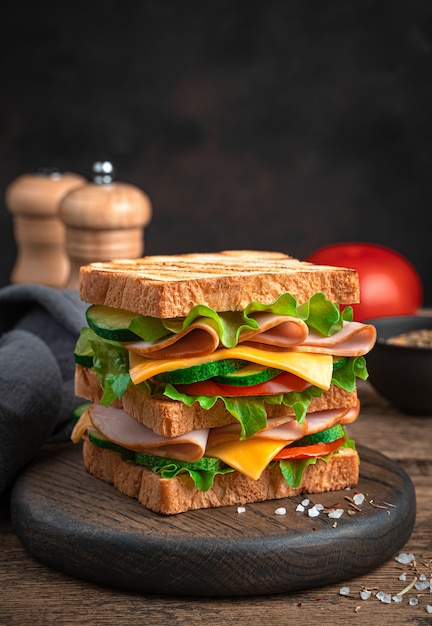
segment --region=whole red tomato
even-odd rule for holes
[[[421,305],[423,300],[423,286],[418,273],[411,263],[399,253],[387,247],[375,244],[358,242],[354,243],[342,243],[329,245],[322,248],[309,255],[306,260],[318,264],[340,266],[356,269],[359,275],[361,302],[353,306],[355,320],[360,321],[380,317],[398,315],[410,315],[415,313]]]

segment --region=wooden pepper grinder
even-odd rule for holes
[[[54,287],[63,287],[69,275],[69,261],[65,248],[65,228],[58,215],[58,209],[61,198],[69,191],[84,183],[86,179],[74,173],[62,173],[56,168],[41,168],[37,173],[21,175],[7,187],[5,197],[6,206],[13,216],[14,224],[14,232],[17,248],[17,258],[11,274],[11,283],[34,283]]]
[[[138,188],[127,183],[114,182],[114,169],[111,163],[107,162],[96,162],[93,166],[93,181],[69,192],[60,203],[59,212],[66,229],[66,248],[70,262],[70,274],[65,288],[77,289],[79,284],[79,271],[81,266],[93,262],[125,258],[133,259],[142,256],[144,249],[144,227],[149,223],[152,213],[152,208],[149,198]]]

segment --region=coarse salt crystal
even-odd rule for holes
[[[387,593],[380,591],[376,594],[376,598],[382,602],[385,603],[391,603],[391,595]]]
[[[334,510],[329,512],[328,517],[334,519],[338,519],[343,515],[344,511],[344,509],[336,509]]]
[[[362,505],[365,499],[365,498],[364,494],[360,493],[358,493],[353,496],[353,500],[354,504],[358,506]]]
[[[407,577],[406,573],[403,573],[399,576],[399,580],[402,581],[406,581]]]
[[[276,515],[285,515],[286,513],[286,508],[284,507],[280,507],[276,509],[275,512]]]
[[[432,605],[427,605],[426,607],[426,611],[429,613],[432,613]]]
[[[237,511],[239,514],[244,513],[246,512],[246,508],[241,506],[240,505],[237,509]]]
[[[319,516],[320,512],[315,506],[312,506],[308,511],[309,518],[310,517],[315,517]]]
[[[306,507],[310,504],[310,500],[308,499],[304,499],[301,504],[305,507]]]
[[[341,588],[339,592],[341,596],[348,596],[350,592],[350,587],[346,586],[345,586]]]
[[[303,512],[305,511],[305,507],[301,504],[298,504],[296,508],[296,511],[299,512]]]
[[[428,581],[418,581],[415,585],[416,590],[421,591],[423,591],[429,588],[429,586],[430,586]]]
[[[411,599],[410,597],[409,604],[410,606],[414,606],[418,605],[418,598],[412,597]]]
[[[398,603],[402,602],[403,598],[402,595],[398,594],[392,596],[392,600],[396,603]]]
[[[398,562],[402,564],[408,564],[412,562],[415,558],[413,554],[414,553],[401,553],[394,559]]]
[[[360,592],[360,596],[362,600],[367,600],[369,599],[371,595],[371,591],[367,590],[363,590]]]

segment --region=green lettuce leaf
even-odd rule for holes
[[[344,363],[341,367],[334,369],[331,382],[347,391],[354,391],[356,384],[356,378],[358,377],[365,381],[368,377],[368,374],[366,366],[366,360],[363,355],[356,357],[349,357],[345,359]]]
[[[192,396],[178,391],[172,384],[156,386],[154,393],[162,393],[173,400],[178,400],[190,407],[194,402],[198,402],[203,409],[207,410],[213,407],[218,399],[223,401],[227,410],[241,423],[241,440],[249,438],[259,431],[265,428],[267,421],[267,413],[264,404],[283,405],[292,407],[295,413],[296,419],[301,423],[304,419],[312,397],[319,397],[323,391],[317,387],[310,387],[302,392],[294,392],[283,394],[264,396],[227,397],[221,396]]]
[[[328,463],[329,455],[327,455],[322,457],[314,457],[306,459],[292,460],[282,460],[278,461],[281,472],[288,485],[293,488],[296,488],[300,486],[304,471],[310,465],[315,465],[318,459],[319,458]],[[349,438],[345,430],[346,437],[344,443],[332,454],[338,454],[339,451],[346,448],[355,449],[355,441]]]
[[[154,342],[170,334],[170,330],[164,325],[162,319],[146,316],[142,316],[138,315],[132,319],[129,325],[129,329],[137,335],[137,337],[149,342]]]
[[[101,403],[106,406],[110,406],[115,399],[123,396],[128,386],[132,384],[129,372],[129,358],[128,351],[119,343],[104,340],[99,337],[91,343],[94,355],[93,358],[93,370],[100,382],[103,392]]]
[[[303,474],[306,468],[310,465],[314,465],[317,461],[316,456],[311,458],[298,460],[283,460],[279,461],[279,464],[281,472],[288,485],[293,488],[296,488],[300,486]],[[326,461],[326,456],[321,458]]]
[[[167,319],[163,320],[146,316],[137,316],[132,319],[128,328],[145,341],[155,341],[172,333],[176,334],[186,329],[197,319],[204,318],[218,332],[222,345],[227,348],[231,348],[237,345],[240,334],[244,330],[256,330],[260,327],[252,314],[259,312],[267,312],[280,315],[293,316],[302,320],[309,326],[325,336],[330,336],[342,328],[343,322],[352,320],[352,307],[345,307],[341,313],[338,306],[325,298],[323,293],[315,293],[306,304],[298,305],[296,300],[289,292],[279,296],[272,304],[263,304],[256,302],[250,302],[243,311],[218,313],[206,305],[195,305],[184,319]]]
[[[157,462],[147,466],[153,471],[158,474],[163,478],[168,479],[176,477],[182,474],[188,474],[192,479],[196,488],[202,491],[207,491],[214,485],[214,479],[217,474],[227,474],[236,470],[226,465],[216,469],[194,469],[192,462],[185,463],[180,461],[178,462],[174,459],[166,459],[160,456]],[[116,448],[111,447],[111,449],[115,449],[121,453],[123,461],[132,463],[136,463],[136,453],[135,452],[117,445]],[[140,455],[141,460],[138,465],[147,465],[141,461],[143,455]],[[99,442],[93,441],[94,445],[99,445]],[[100,447],[105,447],[102,441]]]
[[[234,471],[232,468],[228,467],[216,470],[195,470],[190,467],[179,467],[174,463],[172,462],[166,465],[163,464],[163,459],[161,459],[162,462],[160,467],[152,467],[153,471],[161,475],[162,478],[172,478],[187,473],[192,479],[195,485],[195,487],[201,491],[206,491],[212,487],[214,483],[214,479],[217,474],[226,474]]]

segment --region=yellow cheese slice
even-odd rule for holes
[[[286,441],[267,439],[252,439],[237,441],[229,441],[213,447],[207,447],[206,452],[206,456],[217,458],[224,462],[241,473],[255,480],[259,479],[264,470],[276,454],[286,446]]]
[[[189,367],[223,359],[241,359],[262,365],[275,368],[292,373],[309,382],[325,390],[330,388],[333,369],[333,357],[328,354],[317,354],[305,352],[278,351],[261,349],[255,347],[238,345],[231,349],[227,348],[218,349],[210,355],[178,359],[151,359],[129,352],[130,374],[133,383],[138,384],[160,373]]]
[[[71,440],[75,443],[79,442],[86,430],[93,427],[88,409],[81,416],[74,426],[71,436]]]

